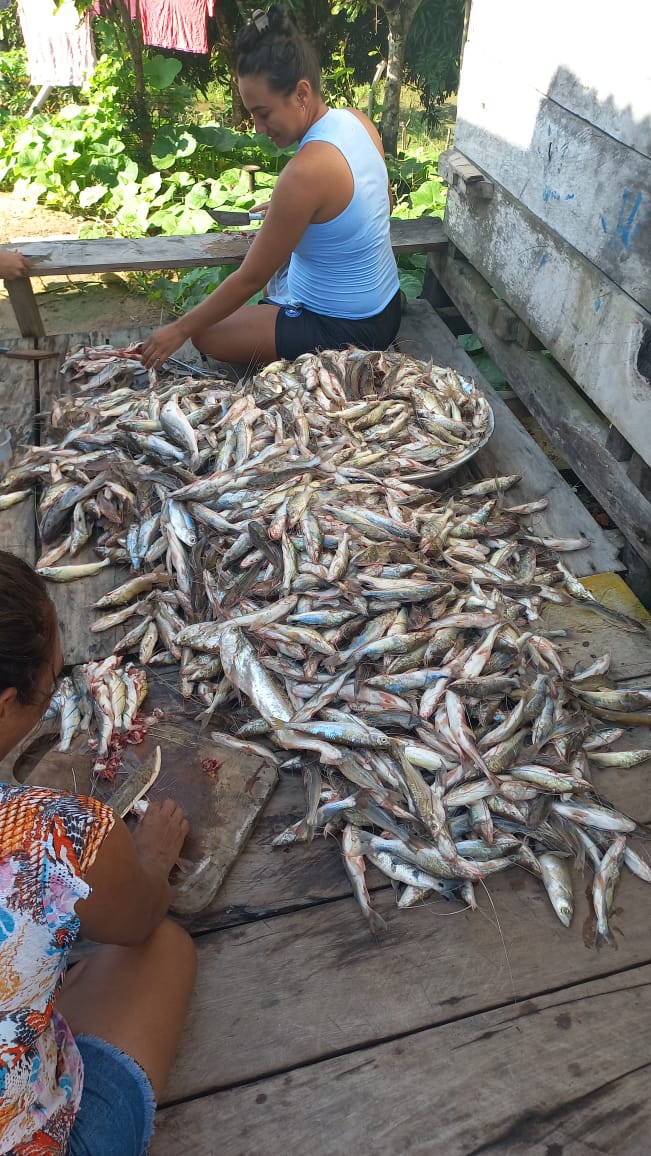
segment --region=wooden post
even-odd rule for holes
[[[29,277],[5,281],[5,286],[15,314],[22,336],[40,338],[45,336],[45,331]]]
[[[250,193],[254,193],[256,188],[255,181],[255,176],[256,172],[260,171],[260,166],[254,165],[245,165],[242,172],[246,173],[249,191]]]

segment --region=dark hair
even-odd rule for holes
[[[19,702],[29,704],[44,669],[51,660],[56,632],[56,620],[53,606],[43,578],[21,559],[5,551],[0,551],[0,693],[8,688],[16,688]]]
[[[315,48],[298,30],[288,16],[284,6],[272,4],[266,12],[259,10],[254,13],[251,22],[240,30],[237,37],[238,58],[237,71],[240,76],[264,74],[271,89],[289,95],[295,90],[298,83],[303,78],[308,80],[316,94],[320,94],[321,84],[320,67]]]

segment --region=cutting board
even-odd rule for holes
[[[208,738],[210,727],[203,736],[193,717],[199,707],[182,699],[178,690],[178,672],[172,667],[163,675],[150,676],[150,690],[141,712],[150,717],[156,707],[164,713],[160,719],[153,719],[143,743],[126,748],[115,787],[160,745],[162,756],[161,772],[148,796],[152,801],[172,797],[184,809],[192,831],[183,849],[180,868],[173,874],[174,896],[172,911],[181,916],[192,916],[211,903],[227,873],[247,841],[257,817],[278,780],[275,767],[260,758],[218,746]],[[89,751],[85,735],[76,737],[68,753],[55,750],[58,734],[42,725],[0,765],[0,779],[27,782],[83,794],[90,793],[93,752]],[[113,787],[101,783],[94,793],[109,803]],[[227,720],[214,713],[213,728],[227,730]],[[216,760],[220,765],[210,775],[202,765],[205,760]]]

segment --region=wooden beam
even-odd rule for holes
[[[493,181],[503,187],[542,223],[596,266],[635,301],[651,312],[651,216],[648,211],[651,182],[651,160],[543,95],[509,64],[518,51],[513,46],[507,66],[497,68],[493,51],[493,37],[483,45],[469,43],[464,61],[464,74],[459,93],[455,138],[458,148]],[[647,80],[645,113],[649,115],[648,84]]]
[[[446,229],[451,240],[543,344],[577,384],[647,462],[651,465],[651,364],[647,359],[651,343],[651,315],[579,252],[566,243],[515,198],[496,183],[493,200],[473,203],[450,188],[446,208]]]
[[[49,249],[44,253],[44,241],[21,243],[21,252],[32,261],[33,276],[46,276],[134,271],[171,270],[206,266],[237,265],[243,261],[256,235],[255,231],[242,233],[213,232],[205,235],[148,237],[124,239],[116,237],[87,240],[69,239],[48,241]],[[442,221],[437,218],[423,218],[416,220],[391,220],[391,242],[394,253],[427,253],[446,244]],[[23,336],[44,337],[45,331],[29,278],[7,282],[7,289]]]
[[[33,443],[35,434],[35,413],[37,394],[37,374],[39,370],[34,362],[16,360],[0,357],[0,426],[10,431],[14,453],[19,446]],[[36,530],[34,500],[31,496],[22,502],[0,512],[0,548],[14,553],[31,564],[35,562]],[[17,339],[4,341],[4,345],[9,348],[33,348],[33,341]],[[7,286],[17,282],[7,282]]]
[[[16,317],[22,337],[40,338],[45,336],[45,331],[29,277],[5,281],[5,287]]]
[[[450,186],[455,188],[461,193],[477,199],[490,199],[493,194],[493,184],[479,168],[468,159],[463,153],[456,149],[442,151],[439,157],[438,164],[438,173]]]
[[[524,477],[517,490],[522,502],[545,496],[549,497],[549,506],[537,524],[551,536],[564,537],[582,534],[592,541],[591,548],[565,556],[566,564],[580,576],[587,574],[622,569],[616,550],[581,502],[568,486],[544,452],[530,436],[500,396],[480,374],[475,363],[467,355],[427,301],[420,300],[409,303],[403,316],[399,337],[399,347],[414,356],[453,368],[475,380],[490,402],[495,415],[495,429],[490,441],[474,460],[483,475],[521,473]]]
[[[651,504],[627,474],[625,465],[608,452],[607,445],[609,425],[545,356],[521,350],[517,345],[497,337],[492,327],[494,296],[488,283],[467,263],[460,265],[434,255],[431,259],[439,279],[512,387],[546,434],[647,564],[651,566]]]
[[[225,264],[239,264],[245,257],[256,235],[254,231],[246,235],[212,232],[204,235],[128,238],[105,238],[84,240],[68,239],[47,241],[47,259],[43,260],[45,242],[26,242],[19,247],[26,257],[41,256],[33,264],[34,275],[39,276],[126,271],[140,271],[174,269]],[[423,218],[418,220],[395,220],[391,222],[391,242],[396,253],[428,252],[446,243],[442,224],[438,218]]]

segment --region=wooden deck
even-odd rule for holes
[[[151,1156],[273,1156],[305,1150],[318,1156],[473,1156],[486,1153],[517,1156],[586,1156],[606,1152],[626,1156],[648,1152],[651,1123],[648,1084],[651,995],[651,889],[625,871],[617,897],[613,943],[592,948],[593,918],[587,883],[577,878],[575,917],[568,931],[557,920],[540,883],[517,869],[494,877],[475,914],[437,899],[411,911],[399,912],[384,878],[369,872],[374,901],[389,927],[377,943],[357,910],[333,840],[318,839],[310,846],[271,851],[271,838],[305,811],[301,778],[284,774],[214,903],[191,922],[199,957],[199,979],[182,1047],[160,1110]],[[496,399],[497,431],[484,457],[484,471],[527,469],[521,493],[549,493],[552,503],[548,524],[557,534],[585,529],[589,515],[503,404]],[[651,638],[622,633],[579,607],[573,611],[567,657],[583,659],[611,649],[616,680],[651,686]],[[466,357],[424,303],[409,313],[401,335],[405,349],[468,369]],[[598,789],[641,822],[651,822],[648,764],[631,770],[594,771]],[[66,632],[66,659],[88,657],[88,607],[99,587],[90,582],[55,589]],[[4,362],[2,396],[18,404],[20,374],[27,397],[46,410],[48,395],[57,390],[56,362],[41,364],[35,385],[32,367]],[[592,522],[593,546],[580,563],[583,574],[614,569],[618,560],[610,542]],[[33,516],[25,525],[0,517],[0,542],[32,557],[35,535]],[[651,747],[650,731],[639,728],[621,746]],[[63,351],[80,343],[80,335],[48,340]],[[551,607],[550,622],[567,624],[565,608]]]

